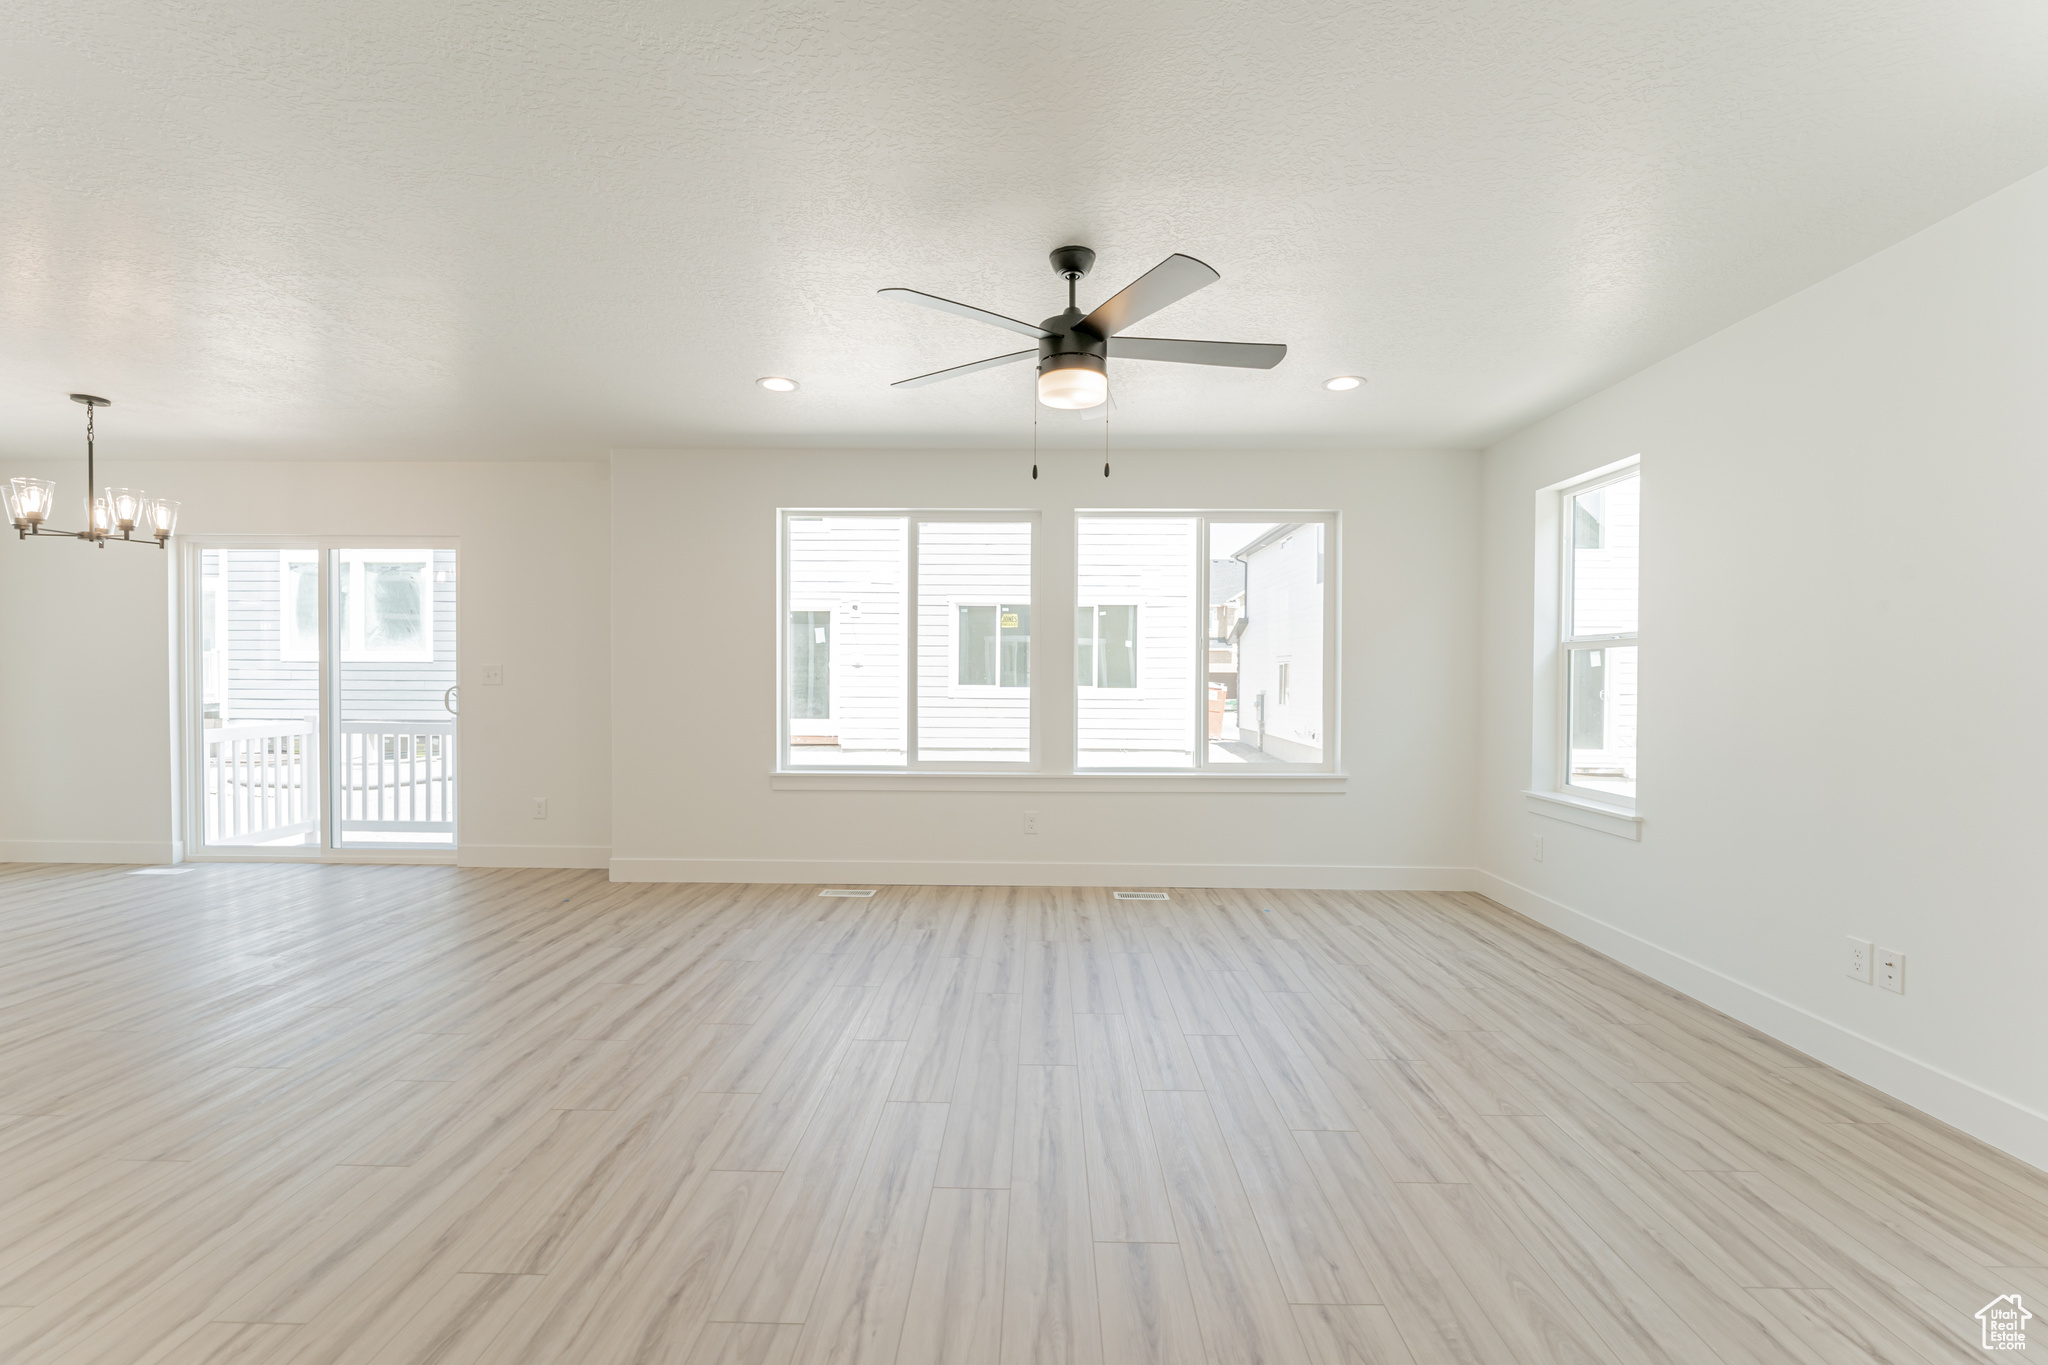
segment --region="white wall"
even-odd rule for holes
[[[646,879],[775,880],[1271,885],[1463,885],[1472,857],[1469,803],[1474,751],[1477,458],[1469,454],[1117,454],[1109,481],[1082,457],[1048,461],[1033,482],[1028,455],[800,451],[618,453],[613,460],[614,542],[614,876]],[[790,790],[772,785],[776,688],[775,510],[779,506],[1041,510],[1038,555],[1073,557],[1075,508],[1181,507],[1204,502],[1206,489],[1242,489],[1254,461],[1262,500],[1274,508],[1336,508],[1344,520],[1342,678],[1345,790],[1335,794],[1128,791],[934,792]],[[1071,677],[1070,646],[1041,630],[1033,650],[1042,678]],[[1041,688],[1041,704],[1073,713],[1071,688]],[[1041,834],[1022,834],[1024,810],[1039,811]]]
[[[179,462],[120,465],[108,457],[100,469],[182,501],[181,533],[460,536],[459,644],[463,717],[462,862],[474,865],[602,866],[609,855],[608,468],[601,464]],[[170,555],[144,547],[21,542],[8,533],[0,551],[0,861],[166,861],[174,841]],[[4,470],[60,479],[60,507],[77,502],[83,487],[83,458]],[[485,663],[504,664],[504,686],[478,686]],[[549,797],[549,820],[530,818],[530,796]]]
[[[1484,457],[1481,861],[1490,893],[2036,1164],[2048,1165],[2048,1013],[2041,984],[2048,934],[2039,864],[2048,807],[2048,626],[2044,613],[2048,435],[2048,172],[2030,179],[1502,443]],[[1643,464],[1641,843],[1531,814],[1521,794],[1532,778],[1533,608],[1539,565],[1556,552],[1533,541],[1537,489],[1640,452]],[[1907,993],[1898,996],[1846,978],[1845,941],[1852,934],[1907,953]]]

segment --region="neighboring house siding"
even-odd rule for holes
[[[789,610],[831,612],[830,720],[822,725],[794,724],[795,732],[837,733],[842,750],[902,753],[905,749],[905,580],[907,573],[907,522],[901,518],[826,517],[815,521],[794,519],[789,523]]]
[[[1089,518],[1082,522],[1078,591],[1080,604],[1138,604],[1138,675],[1135,689],[1082,687],[1077,712],[1079,748],[1090,763],[1113,766],[1123,754],[1134,766],[1163,761],[1192,764],[1196,717],[1196,669],[1200,632],[1195,621],[1196,539],[1192,518]],[[1074,622],[1062,622],[1060,628],[1074,630]]]
[[[223,720],[230,721],[317,719],[319,702],[318,663],[282,659],[280,558],[278,550],[219,550],[227,596]],[[447,721],[453,718],[444,705],[445,690],[456,683],[457,588],[455,551],[435,550],[430,575],[434,601],[432,627],[434,646],[432,661],[345,661],[340,664],[339,717],[345,720]]]
[[[955,630],[958,602],[1030,606],[1031,526],[1027,523],[925,523],[919,531],[918,638],[918,738],[920,759],[943,761],[953,756],[998,751],[1028,757],[1030,707],[1028,688],[960,688]],[[1034,616],[1030,625],[1035,633],[1051,627]]]
[[[1258,695],[1265,693],[1265,730],[1269,754],[1294,761],[1320,762],[1322,757],[1324,585],[1317,583],[1317,525],[1309,524],[1246,555],[1246,625],[1239,642],[1239,725],[1241,738],[1249,744],[1257,741]],[[1279,665],[1289,664],[1288,700],[1280,700]]]

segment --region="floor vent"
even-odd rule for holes
[[[868,897],[876,894],[874,889],[825,889],[820,891],[820,896],[853,897]]]
[[[1169,899],[1168,894],[1163,892],[1114,892],[1114,899],[1125,900],[1135,900],[1164,901]]]

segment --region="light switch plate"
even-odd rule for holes
[[[1876,984],[1885,989],[1901,995],[1904,991],[1905,958],[1903,954],[1895,950],[1880,947],[1875,950],[1875,966]]]
[[[1869,941],[1851,937],[1848,942],[1847,976],[1868,985],[1872,980],[1873,944]]]
[[[482,685],[502,685],[504,681],[504,665],[487,665],[482,668]]]

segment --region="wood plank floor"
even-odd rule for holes
[[[107,868],[0,866],[0,1358],[17,1365],[672,1363],[676,1365],[1407,1365],[1961,1361],[1979,1357],[1974,1312],[1999,1293],[2048,1294],[2048,1177],[1474,895],[1176,891],[1168,902],[1117,901],[1100,889],[883,888],[872,899],[819,897],[816,887],[610,885],[596,872],[209,864],[166,875]]]

